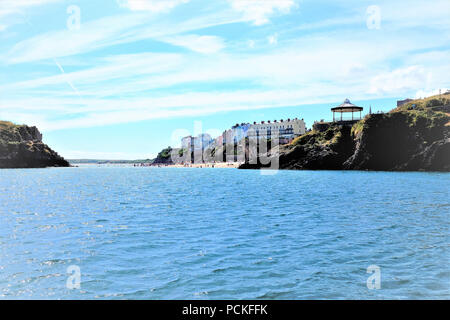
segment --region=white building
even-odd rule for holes
[[[260,123],[255,122],[252,124],[247,123],[237,124],[230,129],[224,132],[223,137],[223,143],[228,143],[232,141],[236,143],[247,137],[256,137],[259,139],[270,139],[274,136],[277,135],[281,143],[288,143],[297,137],[306,133],[306,125],[303,119],[294,118],[294,119],[267,121],[263,121]]]
[[[204,161],[204,152],[206,149],[214,144],[215,140],[213,140],[209,134],[199,134],[197,137],[189,136],[182,138],[181,143],[181,147],[183,151],[184,157],[183,161],[199,163]]]
[[[249,123],[240,123],[242,124],[237,124],[231,128],[231,132],[234,142],[236,143],[240,141],[248,136],[248,131],[250,130],[251,126]]]
[[[255,136],[259,138],[271,139],[273,135],[278,135],[281,143],[287,143],[291,141],[295,138],[306,133],[306,126],[303,119],[294,118],[296,119],[277,120],[258,123],[255,122],[250,128],[249,132],[249,136]]]
[[[199,149],[203,150],[205,149],[214,142],[214,141],[209,134],[200,134],[196,137],[189,136],[182,138],[181,143],[181,148],[186,150],[195,149],[199,150]]]
[[[189,136],[182,138],[182,149],[186,150],[188,155],[195,161],[203,161],[204,154],[203,153],[208,147],[212,148],[230,144],[236,145],[244,139],[248,137],[253,137],[259,140],[262,139],[276,141],[274,137],[278,138],[278,143],[283,144],[290,143],[293,139],[306,133],[306,126],[303,119],[294,118],[296,119],[278,120],[256,123],[251,124],[247,123],[237,124],[230,129],[224,131],[222,135],[213,140],[209,134],[201,134],[196,137]]]
[[[200,134],[196,137],[194,139],[194,148],[197,149],[204,150],[214,141],[209,134],[201,133],[203,134]]]

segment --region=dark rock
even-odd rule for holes
[[[433,142],[430,146],[429,146],[419,153],[413,156],[411,160],[407,162],[403,165],[398,168],[400,170],[416,171],[420,170],[431,171],[450,171],[450,138],[448,138]]]
[[[398,170],[431,170],[430,165],[425,164],[432,159],[425,158],[426,155],[431,156],[431,151],[425,152],[434,142],[443,139],[445,134],[446,130],[442,123],[431,123],[431,120],[425,117],[412,117],[411,114],[404,112],[393,112],[395,113],[371,115],[364,120],[364,125],[362,131],[357,134],[355,152],[344,164],[344,169],[365,170],[383,170],[387,171]],[[442,122],[447,121],[443,118]],[[422,162],[418,163],[421,158]],[[422,153],[422,157],[418,156]]]
[[[432,98],[414,101],[397,108],[386,114],[371,114],[355,124],[346,124],[340,125],[329,123],[325,126],[316,126],[316,129],[296,139],[289,145],[281,146],[278,153],[271,157],[279,157],[279,169],[315,170],[353,170],[412,171],[450,171],[450,97],[445,97],[441,99]],[[256,169],[264,167],[263,165],[244,163],[239,169]]]
[[[33,168],[56,167],[66,167],[70,166],[68,162],[61,157],[54,151],[42,142],[42,135],[36,127],[29,127],[24,125],[20,126],[7,122],[0,121],[0,168]]]
[[[330,124],[326,131],[314,132],[314,131],[303,136],[300,139],[289,146],[280,147],[279,158],[279,169],[305,170],[339,170],[343,169],[343,163],[352,155],[355,144],[351,135],[351,127],[347,126],[342,126],[334,124]],[[244,164],[239,167],[241,169],[256,169],[268,166]]]

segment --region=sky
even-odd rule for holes
[[[154,157],[162,148],[169,146],[177,147],[182,136],[207,132],[215,136],[237,123],[290,118],[304,118],[308,128],[316,120],[333,118],[330,109],[347,98],[367,111],[387,111],[394,108],[398,99],[429,96],[450,87],[450,1],[302,0],[0,0],[0,119],[36,126],[43,132],[45,142],[67,159],[145,159]]]

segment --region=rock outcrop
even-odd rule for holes
[[[388,113],[368,115],[362,120],[352,126],[347,125],[331,124],[326,130],[318,131],[312,131],[294,140],[291,144],[280,147],[278,152],[271,156],[279,158],[279,169],[318,170],[372,170],[395,171],[450,171],[450,94],[442,97],[433,97],[426,99],[413,101]],[[258,164],[251,164],[245,163],[239,168],[244,169],[257,169],[265,166]]]
[[[0,168],[33,168],[56,167],[66,167],[70,166],[68,162],[42,142],[42,135],[36,127],[29,127],[25,125],[16,125],[10,122],[0,121]]]
[[[151,164],[156,165],[160,165],[158,164],[165,165],[169,165],[173,164],[172,157],[172,153],[173,149],[169,146],[158,153],[157,157],[151,161]]]
[[[413,171],[422,170],[439,170],[448,171],[450,167],[449,143],[447,138],[449,131],[445,125],[448,120],[444,114],[430,112],[422,114],[403,111],[399,111],[386,114],[372,115],[368,117],[363,121],[361,130],[355,134],[355,152],[344,164],[344,169],[390,170],[388,171],[409,170]]]

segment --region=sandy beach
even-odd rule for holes
[[[192,164],[184,164],[164,165],[152,165],[154,166],[172,168],[238,168],[241,163],[196,163]]]

